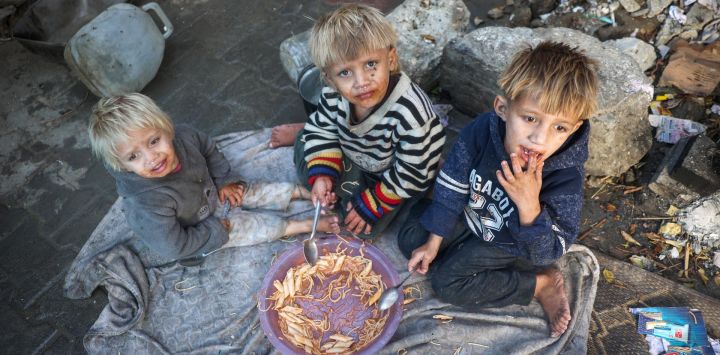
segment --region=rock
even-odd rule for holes
[[[431,89],[438,81],[438,68],[444,48],[448,42],[465,33],[469,27],[470,12],[462,0],[407,0],[386,17],[394,25],[398,35],[398,51],[402,69],[406,73],[417,83],[425,89]]]
[[[503,8],[501,7],[495,7],[488,11],[487,16],[492,19],[499,19],[503,17],[504,15]]]
[[[461,0],[407,0],[386,17],[394,26],[398,35],[398,52],[402,70],[408,74],[414,81],[426,89],[431,88],[437,81],[437,70],[445,45],[451,40],[467,31],[469,24],[470,12]],[[296,82],[299,74],[306,66],[312,63],[308,42],[310,34],[309,30],[286,39],[280,44],[280,56],[282,64],[292,81]]]
[[[631,13],[639,10],[642,7],[634,0],[619,0],[619,1],[621,5],[627,12]]]
[[[674,0],[648,0],[647,4],[648,6],[648,13],[645,15],[648,17],[654,17],[662,13],[673,1]]]
[[[687,203],[713,193],[720,188],[720,178],[718,174],[716,154],[707,154],[716,150],[716,145],[712,140],[704,135],[690,137],[685,137],[679,140],[666,155],[648,186],[652,191],[664,197]]]
[[[705,26],[707,24],[715,18],[713,12],[701,4],[693,4],[688,11],[686,15],[687,20],[685,24],[681,24],[669,18],[664,21],[656,36],[655,45],[664,45],[670,42],[672,38],[679,35],[689,41],[695,38],[698,34]]]
[[[309,30],[288,38],[283,41],[280,46],[280,57],[283,67],[293,83],[297,83],[298,77],[301,71],[308,65],[313,63],[310,55],[309,44],[310,31]]]
[[[684,231],[689,235],[697,242],[701,244],[715,249],[720,248],[720,190],[711,195],[696,201],[681,210],[678,215],[678,223],[682,226]]]
[[[532,11],[532,17],[538,17],[539,15],[548,13],[555,9],[556,5],[556,0],[530,0],[530,7]]]
[[[533,19],[530,23],[530,27],[533,28],[544,27],[545,25],[545,24],[542,20],[538,19]]]
[[[615,47],[625,54],[633,58],[638,64],[643,72],[646,71],[654,66],[657,57],[653,46],[639,39],[630,37],[620,39],[603,42],[609,44]]]
[[[526,7],[516,7],[510,17],[510,25],[513,27],[527,27],[531,24],[532,14],[530,8]]]
[[[647,119],[647,108],[653,95],[643,90],[651,89],[649,80],[634,61],[612,46],[603,44],[593,37],[565,28],[540,28],[536,29],[520,28],[486,27],[471,32],[453,42],[446,48],[441,69],[441,86],[450,94],[454,106],[464,112],[475,114],[492,109],[492,99],[501,92],[496,82],[501,72],[510,61],[513,54],[527,44],[536,44],[544,40],[561,41],[580,48],[600,63],[599,68],[600,87],[598,112],[591,118],[590,157],[585,167],[587,175],[607,175],[618,176],[637,163],[648,151],[652,142],[651,128]]]

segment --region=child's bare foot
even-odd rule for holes
[[[298,133],[304,128],[304,123],[299,123],[297,124],[283,124],[272,128],[270,140],[270,148],[276,148],[286,146],[292,146]]]
[[[550,322],[551,333],[551,337],[557,337],[563,334],[567,330],[571,317],[567,296],[564,287],[564,281],[562,273],[557,268],[549,268],[536,275],[537,281],[535,292],[535,296],[542,306]]]
[[[339,218],[335,215],[328,216],[324,216],[319,218],[317,228],[318,231],[322,232],[338,234],[340,231]]]

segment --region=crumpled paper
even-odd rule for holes
[[[651,126],[656,127],[657,131],[655,138],[660,142],[675,144],[683,137],[694,136],[705,132],[706,128],[703,124],[694,121],[663,115],[649,114],[648,116]]]

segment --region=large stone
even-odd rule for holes
[[[598,101],[598,112],[591,118],[590,157],[585,166],[587,174],[618,176],[639,161],[648,151],[652,142],[651,128],[647,119],[647,108],[652,98],[650,82],[640,69],[635,61],[612,46],[601,43],[597,39],[574,30],[563,28],[542,28],[536,29],[520,28],[486,27],[471,32],[448,45],[444,53],[440,85],[449,92],[455,107],[470,114],[474,114],[492,109],[492,99],[501,92],[496,80],[515,52],[529,44],[535,45],[544,40],[552,40],[566,43],[583,50],[589,56],[599,62],[600,87]]]
[[[621,39],[606,41],[605,43],[609,44],[615,47],[625,54],[633,58],[638,64],[643,72],[653,67],[657,57],[653,46],[639,39],[631,37],[621,38]]]
[[[462,0],[407,0],[388,15],[388,20],[393,23],[398,34],[398,52],[403,71],[422,87],[428,90],[438,82],[438,68],[444,48],[450,41],[464,34],[469,26],[470,12]]]

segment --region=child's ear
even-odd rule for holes
[[[507,112],[509,109],[509,103],[508,101],[505,97],[497,95],[494,101],[494,109],[497,115],[504,121],[506,121],[506,116]]]
[[[392,46],[389,51],[388,56],[389,54],[389,63],[390,71],[393,72],[397,70],[398,66],[398,56],[396,47]]]

